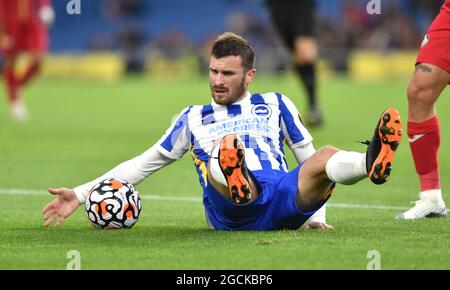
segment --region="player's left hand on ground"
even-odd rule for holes
[[[327,230],[334,229],[334,227],[326,223],[318,222],[312,222],[303,226],[304,229],[314,229]]]
[[[60,188],[56,189],[49,188],[48,191],[57,197],[54,200],[46,205],[43,210],[44,220],[45,221],[44,226],[46,227],[52,224],[56,219],[57,221],[55,225],[61,225],[65,219],[69,216],[77,209],[80,204],[78,199],[73,189],[64,188]]]

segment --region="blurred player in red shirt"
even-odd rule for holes
[[[46,54],[48,47],[48,26],[54,21],[54,12],[50,0],[0,0],[0,52],[4,57],[5,61],[3,74],[7,90],[7,93],[10,104],[11,116],[14,120],[21,121],[25,120],[28,115],[20,94],[21,88],[29,82],[39,72],[43,56]],[[31,57],[31,61],[23,75],[18,76],[15,71],[18,56],[22,53],[28,53]]]
[[[416,170],[419,176],[421,185],[420,200],[415,202],[415,206],[403,213],[397,215],[396,219],[417,219],[427,217],[447,217],[448,211],[442,196],[438,162],[438,151],[440,143],[440,128],[435,106],[438,97],[450,82],[450,0],[446,0],[427,32],[423,40],[416,62],[416,69],[407,91],[409,117],[407,128],[407,132]]]

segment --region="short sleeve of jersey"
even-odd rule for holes
[[[182,110],[180,114],[156,144],[156,149],[161,153],[169,158],[177,160],[182,158],[184,154],[188,151],[191,145],[190,137],[190,133],[188,120],[188,116],[191,106]]]
[[[301,118],[298,110],[291,100],[285,96],[280,94],[276,94],[278,95],[280,111],[281,111],[281,129],[286,139],[286,143],[290,148],[305,145],[312,142],[313,139],[311,135],[305,127]]]

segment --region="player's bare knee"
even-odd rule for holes
[[[296,64],[299,65],[303,65],[308,64],[314,62],[317,58],[317,45],[313,37],[301,37],[297,39],[296,39],[295,43],[294,52],[294,59]]]
[[[411,82],[408,87],[407,90],[407,94],[408,102],[411,103],[415,103],[420,97],[421,91],[422,93],[422,88],[419,87],[415,82]]]
[[[333,155],[340,150],[337,149],[337,148],[330,145],[327,145],[325,146],[319,150],[316,154],[320,154],[323,158],[327,160]]]
[[[294,56],[295,63],[298,65],[304,65],[312,63],[316,60],[317,56],[316,52],[311,50],[304,50],[298,49],[300,50],[296,50]]]
[[[428,106],[433,105],[435,101],[434,91],[432,86],[425,85],[413,80],[409,85],[407,89],[407,93],[408,101],[409,104],[414,106],[415,105],[424,106],[422,105]]]
[[[326,165],[328,161],[333,155],[339,151],[337,148],[329,145],[328,145],[319,150],[321,157],[322,162],[320,162],[319,174],[321,178],[321,180],[326,181],[328,180],[328,177],[326,173]]]
[[[339,150],[333,146],[327,145],[322,148],[316,152],[313,156],[308,159],[302,167],[300,171],[300,178],[314,179],[315,182],[320,183],[324,181],[328,180],[325,169],[327,161]]]

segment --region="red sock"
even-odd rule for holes
[[[19,82],[21,86],[24,85],[30,81],[40,70],[40,62],[38,61],[34,62],[28,67],[28,68]]]
[[[4,76],[6,84],[8,97],[10,102],[16,101],[19,97],[19,84],[17,79],[15,75],[14,69],[10,68],[5,68],[4,71]]]
[[[436,116],[428,120],[420,123],[408,122],[407,127],[407,131],[411,149],[417,173],[419,174],[421,186],[421,191],[424,191],[434,189],[440,189],[440,181],[438,165],[438,151],[440,143],[440,128],[437,116]]]

